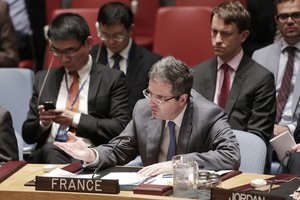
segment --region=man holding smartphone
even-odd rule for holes
[[[48,34],[53,55],[60,60],[62,67],[45,71],[37,72],[33,95],[30,104],[30,110],[27,118],[23,125],[22,134],[25,141],[30,144],[36,143],[37,147],[30,158],[29,162],[38,163],[69,163],[75,160],[53,145],[53,141],[69,141],[66,132],[70,131],[82,138],[90,146],[96,146],[106,143],[112,138],[120,134],[130,120],[130,115],[125,84],[125,76],[121,71],[110,69],[109,67],[93,62],[89,53],[92,47],[93,43],[89,28],[84,18],[77,14],[67,13],[57,16],[51,23],[49,27]]]

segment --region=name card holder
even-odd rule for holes
[[[76,178],[54,177],[50,177],[36,176],[36,180],[35,189],[38,190],[54,191],[69,192],[75,192],[96,193],[117,194],[121,193],[120,192],[119,180],[98,179]]]
[[[211,200],[285,200],[285,198],[283,197],[276,196],[272,195],[259,193],[249,192],[241,192],[234,190],[220,189],[222,188],[213,187],[212,190],[211,196]]]

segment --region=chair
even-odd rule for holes
[[[95,8],[99,9],[102,5],[109,2],[116,1],[116,0],[85,0],[87,1],[81,0],[72,0],[71,3],[71,8]],[[132,0],[118,0],[119,1],[127,4],[130,5],[131,1]]]
[[[221,3],[227,1],[225,0],[176,0],[176,1],[175,5],[178,6],[208,6],[213,8],[214,7]],[[245,7],[247,6],[247,0],[239,0],[241,4]]]
[[[96,29],[95,24],[97,20],[98,13],[98,9],[96,8],[68,8],[64,9],[56,9],[52,14],[51,20],[55,18],[57,15],[68,12],[76,13],[84,17],[90,27],[91,35],[95,41],[98,37],[98,33]],[[61,65],[58,59],[52,55],[49,45],[47,45],[46,49],[46,53],[44,61],[44,68],[48,68],[50,65],[52,58],[53,60],[52,67],[57,67],[61,66]]]
[[[210,22],[211,8],[207,7],[178,7],[168,7],[160,8],[157,12],[153,46],[153,51],[164,56],[171,55],[185,62],[190,66],[193,66],[213,56],[214,54],[212,48],[210,31],[211,27]]]
[[[21,161],[23,158],[23,153],[25,153],[29,150],[33,148],[33,145],[29,145],[24,142],[21,135],[22,129],[22,125],[25,120],[27,116],[27,113],[29,109],[29,102],[32,95],[33,84],[34,80],[34,73],[32,70],[21,68],[0,68],[0,92],[1,96],[0,101],[0,105],[10,111],[12,116],[14,130],[15,130],[18,143],[19,151],[19,157]]]
[[[134,27],[133,33],[133,37],[136,43],[142,46],[151,50],[153,45],[153,41],[155,25],[155,20],[157,12],[160,6],[160,4],[159,0],[138,0],[137,3],[136,11],[134,19],[135,26]]]
[[[252,133],[247,132],[238,130],[233,130],[234,133],[239,143],[241,156],[241,164],[239,170],[243,172],[250,173],[252,173],[263,174],[264,172],[266,161],[267,151],[267,147],[264,141],[258,136]]]

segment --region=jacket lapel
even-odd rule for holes
[[[193,104],[191,99],[187,105],[186,111],[185,111],[182,123],[179,132],[177,145],[176,154],[186,154],[187,152],[188,144],[190,140],[190,136],[192,132],[192,128],[193,110]],[[192,97],[191,98],[192,100]]]
[[[248,64],[249,59],[244,55],[240,63],[236,72],[235,78],[234,78],[230,92],[227,100],[225,108],[225,112],[229,115],[230,115],[239,95],[242,83],[243,83],[245,74],[247,74]]]
[[[102,67],[106,67],[107,66],[100,65],[96,63],[93,60],[93,62],[90,74],[90,80],[88,94],[88,110],[90,111],[94,104],[96,100],[96,94],[98,94],[98,92],[102,79]]]
[[[160,142],[163,129],[164,125],[164,121],[159,119],[154,118],[152,117],[148,124],[148,125],[145,130],[147,139],[146,138],[147,143],[146,152],[147,163],[152,164],[157,162],[158,160],[159,153],[160,149]]]

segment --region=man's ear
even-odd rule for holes
[[[96,24],[95,25],[97,32],[98,37],[100,38],[100,25],[98,21],[94,23]]]

